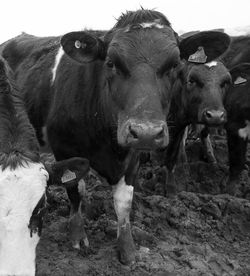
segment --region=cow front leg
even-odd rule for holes
[[[86,199],[86,195],[85,193],[86,189],[86,185],[83,179],[80,179],[76,184],[69,188],[67,188],[67,193],[70,200],[71,206],[69,222],[69,239],[71,240],[73,248],[78,249],[80,249],[80,244],[81,240],[83,240],[86,247],[90,246],[89,245],[89,243],[84,227],[84,221],[81,209],[81,205],[83,204]]]
[[[206,126],[201,132],[201,140],[203,147],[203,155],[205,159],[208,163],[211,163],[216,164],[217,162],[215,157],[213,148],[212,143],[210,137],[209,130]]]
[[[125,181],[125,177],[122,178],[117,185],[113,186],[113,192],[114,206],[118,221],[117,235],[118,251],[120,261],[124,264],[128,264],[135,260],[135,247],[131,232],[130,223],[130,212],[132,203],[133,195],[133,189],[134,189],[132,185],[127,185]]]

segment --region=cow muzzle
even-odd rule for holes
[[[224,109],[219,110],[207,109],[202,113],[202,123],[204,123],[208,125],[220,125],[225,123],[227,119],[226,112]]]
[[[125,124],[123,129],[122,138],[124,146],[129,146],[140,149],[146,149],[144,150],[151,149],[164,148],[168,145],[169,141],[169,137],[167,125],[164,121],[154,121],[156,122],[140,121],[129,119]]]

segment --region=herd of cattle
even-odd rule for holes
[[[65,185],[71,205],[71,212],[69,221],[70,237],[75,248],[79,248],[81,238],[88,247],[88,240],[83,227],[81,208],[85,190],[83,178],[90,166],[110,183],[113,189],[114,206],[118,221],[117,237],[119,257],[122,263],[128,263],[134,260],[135,250],[133,239],[131,234],[129,217],[133,195],[133,187],[140,164],[140,152],[145,151],[153,151],[162,155],[164,167],[172,173],[182,146],[186,127],[190,124],[201,124],[206,126],[202,136],[205,144],[209,144],[209,127],[224,125],[228,140],[230,174],[227,192],[234,194],[234,188],[232,184],[244,168],[247,143],[250,133],[250,37],[230,37],[225,33],[214,31],[198,32],[190,36],[183,38],[174,31],[166,17],[160,12],[142,9],[134,12],[128,12],[120,17],[114,27],[108,31],[86,31],[72,32],[60,37],[36,37],[24,33],[0,45],[1,56],[0,65],[0,162],[1,166],[0,183],[0,275],[35,275],[35,251],[41,232],[43,216],[46,206],[46,187],[51,184]],[[49,143],[57,161],[55,164],[43,164],[40,159],[39,144],[43,144],[43,130],[45,126]]]

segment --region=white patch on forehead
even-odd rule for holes
[[[245,121],[246,125],[245,127],[238,130],[238,132],[239,136],[245,140],[250,139],[250,121],[247,120]]]
[[[39,240],[38,235],[33,233],[31,238],[28,226],[32,213],[38,202],[45,192],[48,176],[48,174],[44,167],[41,163],[30,163],[25,167],[19,167],[15,170],[11,170],[8,168],[3,171],[0,169],[0,243],[0,275],[35,275],[35,253],[37,244]]]
[[[55,80],[57,69],[60,63],[61,59],[64,54],[64,51],[62,47],[59,47],[57,54],[55,58],[55,62],[53,67],[52,70],[52,75],[51,84],[53,84]]]
[[[156,22],[144,22],[146,23],[142,23],[139,25],[143,28],[153,28],[154,27],[160,29],[164,28],[164,26]]]
[[[218,62],[216,61],[212,61],[208,63],[205,63],[205,66],[210,67],[208,68],[214,67],[218,65]]]

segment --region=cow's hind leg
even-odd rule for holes
[[[123,264],[127,264],[132,262],[135,257],[135,248],[131,232],[130,223],[130,212],[132,203],[133,195],[133,185],[127,185],[125,181],[125,176],[118,183],[118,184],[113,187],[113,195],[115,212],[116,212],[118,220],[117,238],[118,240],[118,252],[120,260]]]
[[[67,188],[67,193],[71,203],[71,207],[69,223],[69,237],[72,243],[72,246],[77,249],[80,249],[80,243],[83,239],[85,246],[89,247],[89,243],[84,227],[84,220],[82,215],[81,206],[84,201],[86,196],[85,193],[85,188],[86,190],[84,179],[79,179],[81,180],[76,183],[77,184]]]

